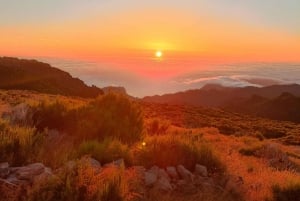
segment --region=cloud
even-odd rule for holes
[[[289,84],[290,82],[283,80],[275,78],[271,78],[262,76],[244,75],[231,75],[229,76],[219,76],[205,77],[192,79],[188,78],[182,81],[182,84],[186,85],[188,87],[200,87],[205,85],[206,84],[214,83],[215,84],[220,84],[224,86],[234,87],[238,87],[253,86],[260,87],[273,85],[280,84]]]

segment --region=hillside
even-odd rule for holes
[[[102,90],[94,86],[91,87],[86,85],[84,82],[77,78],[74,78],[68,73],[53,67],[48,64],[36,61],[37,60],[29,60],[13,58],[5,57],[0,57],[0,89],[12,89],[31,90],[40,92],[45,93],[54,94],[58,94],[70,96],[91,97],[95,97],[100,94],[104,94]]]
[[[246,99],[238,99],[234,101],[228,103],[224,105],[224,109],[241,113],[249,114],[253,115],[272,119],[281,120],[291,121],[299,123],[300,121],[300,98],[295,96],[292,94],[286,92],[275,98],[271,99],[261,97],[263,96],[254,95],[250,98]]]
[[[92,99],[45,94],[22,90],[0,90],[0,164],[0,201],[31,200],[59,201],[68,200],[100,200],[145,201],[157,200],[172,201],[248,201],[265,200],[282,201],[275,196],[280,196],[288,200],[295,200],[299,197],[300,165],[300,124],[258,118],[213,108],[178,105],[158,104],[136,101],[117,93],[108,94]]]
[[[261,88],[255,87],[247,87],[239,88],[225,87],[218,85],[207,85],[200,89],[190,90],[184,92],[180,92],[172,94],[168,94],[160,96],[150,96],[142,98],[145,102],[164,103],[178,105],[200,106],[211,107],[216,107],[223,108],[230,111],[237,112],[241,112],[247,114],[279,120],[285,120],[299,122],[299,118],[300,108],[299,109],[300,101],[299,97],[300,95],[300,85],[294,84],[289,85],[275,85]]]

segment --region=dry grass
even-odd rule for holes
[[[286,131],[295,137],[299,136],[300,126],[286,122],[278,122],[245,117],[234,114],[223,113],[222,111],[199,108],[188,108],[180,106],[161,106],[151,105],[144,108],[144,117],[146,122],[151,124],[152,120],[157,118],[164,121],[162,125],[153,124],[154,136],[149,136],[144,139],[147,145],[141,148],[141,142],[137,142],[139,146],[131,145],[127,147],[135,154],[137,146],[140,149],[138,155],[134,155],[137,164],[151,166],[156,164],[167,165],[175,165],[182,163],[191,169],[195,163],[202,162],[198,154],[202,152],[215,157],[209,158],[210,162],[216,159],[226,166],[227,174],[232,178],[242,178],[240,183],[230,187],[244,195],[246,201],[262,201],[266,199],[273,200],[273,190],[274,184],[283,189],[288,188],[291,183],[300,182],[300,173],[290,169],[279,171],[269,166],[267,159],[254,156],[248,153],[248,156],[238,153],[242,149],[253,153],[263,145],[275,141],[267,139],[260,142],[262,133],[256,131],[265,127],[277,131]],[[171,194],[159,192],[155,190],[145,191],[140,174],[137,170],[131,168],[127,169],[106,168],[100,172],[95,171],[84,163],[79,165],[75,174],[65,172],[60,178],[49,183],[39,184],[32,190],[30,200],[50,200],[51,196],[56,195],[52,200],[86,200],[117,201],[121,200],[130,201],[142,200],[151,201],[161,200],[165,201],[198,200],[210,201],[211,200],[234,200],[226,195],[210,191],[200,191],[194,194],[182,194],[174,192]],[[92,100],[40,94],[26,91],[0,91],[0,112],[8,112],[17,104],[25,102],[31,105],[35,105],[42,101],[53,103],[58,100],[72,109],[88,105]],[[46,141],[41,152],[36,155],[36,159],[54,168],[60,167],[70,156],[76,147],[71,143],[53,143]],[[10,132],[17,136],[22,144],[31,144],[30,133],[34,132],[19,126],[12,126]],[[289,153],[290,160],[300,167],[300,151],[298,146],[278,145],[281,151]],[[233,132],[234,136],[221,135],[218,129],[213,126],[221,128],[226,132]],[[208,169],[212,171],[211,165],[207,162]],[[203,144],[209,148],[201,150]],[[68,137],[61,140],[67,142]],[[248,136],[246,137],[235,137],[237,136]],[[89,128],[83,131],[88,132]],[[101,116],[97,113],[96,117]]]
[[[222,161],[226,164],[229,174],[239,176],[243,178],[243,184],[240,186],[241,190],[245,196],[246,200],[251,201],[259,201],[264,200],[267,198],[272,199],[273,195],[272,190],[273,185],[277,184],[281,187],[288,185],[292,181],[300,181],[300,177],[299,173],[290,170],[280,171],[270,167],[265,159],[259,158],[252,156],[244,156],[238,153],[239,149],[245,146],[245,139],[221,135],[206,135],[203,137],[213,142],[215,145],[216,150],[220,153]]]

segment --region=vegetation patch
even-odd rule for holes
[[[142,165],[149,167],[156,165],[160,167],[175,166],[181,164],[188,168],[192,171],[196,163],[201,164],[206,166],[210,172],[221,172],[225,171],[225,167],[220,160],[209,144],[203,142],[203,139],[196,137],[198,136],[184,135],[175,135],[167,134],[169,135],[147,137],[144,141],[144,143],[137,148],[134,153],[136,157],[135,159],[137,164]]]
[[[128,145],[124,144],[117,140],[114,140],[107,138],[100,142],[95,140],[86,141],[80,144],[79,149],[78,147],[77,155],[79,158],[85,155],[89,155],[97,160],[102,164],[108,163],[121,158],[125,161],[126,165],[128,165],[132,163],[132,157]]]
[[[290,201],[294,200],[295,201],[299,200],[300,196],[300,181],[291,183],[284,187],[280,187],[279,185],[275,185],[272,187],[274,199],[274,201]]]

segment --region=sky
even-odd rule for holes
[[[210,71],[216,66],[220,67],[226,64],[231,65],[235,63],[300,63],[300,0],[294,0],[154,0],[148,1],[132,0],[5,0],[0,0],[0,56],[14,56],[30,58],[39,58],[64,69],[65,59],[71,60],[77,69],[69,68],[69,72],[77,76],[85,75],[89,70],[82,71],[91,62],[97,64],[95,68],[101,71],[110,71],[112,82],[104,82],[108,84],[121,84],[130,85],[130,79],[138,78],[152,85],[156,83],[171,81],[192,73]],[[128,75],[128,83],[118,81],[119,75],[111,76],[120,72],[124,75]],[[155,55],[157,51],[162,51],[162,56],[158,58]],[[161,85],[156,86],[156,93]],[[93,83],[87,78],[86,82]],[[78,74],[79,70],[83,74]],[[92,79],[97,81],[97,77]]]

